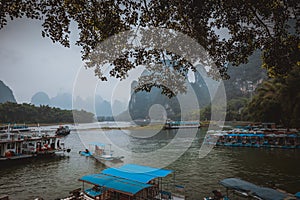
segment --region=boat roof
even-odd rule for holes
[[[157,177],[153,176],[147,174],[131,172],[124,171],[120,169],[116,168],[110,168],[103,170],[101,173],[108,175],[119,177],[126,179],[127,179],[143,183],[147,183],[151,180],[156,178]]]
[[[124,193],[131,195],[134,195],[140,191],[146,188],[152,187],[152,185],[138,182],[130,180],[112,176],[103,174],[93,174],[89,175],[86,175],[79,179],[81,181],[96,185]]]
[[[198,121],[170,121],[166,123],[177,124],[190,124],[199,125],[200,122]]]
[[[229,134],[226,136],[234,136],[249,137],[265,137],[265,135],[263,134],[259,134],[247,133],[245,134]]]
[[[102,147],[106,146],[106,144],[97,142],[91,142],[93,143],[89,143],[89,145],[94,145]]]
[[[141,173],[147,174],[152,176],[161,177],[165,177],[173,172],[173,170],[172,170],[157,168],[146,166],[134,164],[126,164],[118,168],[124,171],[130,172]]]
[[[152,180],[156,178],[168,176],[167,175],[173,172],[170,170],[160,169],[156,169],[152,171],[149,171],[148,167],[140,166],[127,165],[127,166],[119,168],[109,168],[102,171],[101,173],[108,175],[119,177],[126,179],[127,179],[140,182],[143,183],[147,183]],[[142,169],[146,169],[144,171],[140,170]],[[139,169],[137,170],[131,170],[133,169]],[[155,168],[150,168],[153,169]]]
[[[241,192],[245,192],[249,195],[254,197],[258,197],[264,200],[281,200],[286,198],[290,196],[289,195],[288,193],[281,192],[277,190],[265,187],[258,186],[252,183],[242,180],[238,178],[228,178],[221,181],[220,180],[220,184],[229,189],[236,190]]]

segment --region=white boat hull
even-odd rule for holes
[[[105,165],[110,167],[111,166],[123,163],[122,159],[124,158],[122,157],[115,157],[107,155],[97,156],[99,155],[93,155],[94,158],[99,162]]]

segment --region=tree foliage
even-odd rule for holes
[[[219,72],[224,79],[228,78],[226,63],[231,63],[235,66],[248,61],[248,57],[258,48],[263,52],[263,65],[268,71],[270,76],[279,77],[285,77],[299,61],[299,1],[295,0],[284,1],[276,0],[263,0],[259,1],[241,0],[219,1],[204,0],[194,1],[172,0],[137,0],[107,0],[103,1],[91,0],[28,0],[0,1],[0,28],[4,27],[9,19],[24,17],[43,21],[42,36],[51,38],[53,42],[58,42],[69,48],[70,24],[73,21],[77,23],[80,34],[76,44],[82,47],[82,57],[87,63],[87,67],[94,69],[97,76],[103,80],[107,80],[103,70],[103,65],[110,63],[111,67],[109,75],[120,79],[125,78],[130,70],[140,65],[150,64],[149,62],[162,64],[165,59],[176,61],[172,68],[185,77],[187,69],[193,69],[193,63],[183,56],[191,56],[193,50],[188,46],[177,39],[174,43],[187,54],[181,55],[165,50],[163,45],[160,48],[151,46],[153,38],[142,32],[148,32],[154,27],[164,28],[178,31],[191,37],[207,51],[215,64],[215,68],[211,68],[210,75]],[[96,48],[99,43],[106,40],[111,36],[130,30],[133,38],[139,35],[142,46],[136,47],[129,45],[125,47],[116,45],[121,56],[112,60],[108,58],[101,60],[96,60],[92,53],[99,55]],[[173,95],[175,92],[164,86],[155,75],[155,84],[147,82],[139,89],[149,91],[154,86],[162,87],[165,93]],[[153,75],[163,68],[157,67],[149,77]],[[173,32],[161,34],[170,34],[170,40],[174,39]],[[226,32],[226,36],[219,35],[220,30]],[[166,42],[161,40],[162,44]],[[161,79],[165,78],[161,75]]]
[[[242,114],[241,110],[246,106],[249,100],[248,98],[242,97],[237,97],[239,98],[232,99],[227,102],[226,112],[226,116],[225,120],[227,121],[241,121],[242,119]],[[210,105],[207,106],[201,109],[197,112],[200,112],[200,120],[207,121],[207,120],[211,120],[212,112],[212,106]],[[224,112],[224,107],[216,105],[213,105],[215,110],[215,112]],[[190,116],[191,119],[196,119],[193,117],[193,113],[191,113]],[[225,119],[217,119],[219,120],[223,120]]]
[[[300,90],[298,86],[300,79],[300,68],[296,65],[290,72],[285,79],[273,79],[266,81],[257,89],[256,93],[253,98],[246,107],[243,112],[243,114],[246,120],[258,121],[267,122],[274,122],[282,124],[287,127],[295,127],[299,128],[300,120]]]
[[[52,108],[47,105],[42,105],[39,107],[33,106],[35,105],[25,103],[21,104],[14,103],[10,102],[0,104],[0,119],[1,123],[73,123],[75,117],[77,122],[92,122],[94,119],[94,114],[81,110],[81,111],[74,110],[76,111],[68,110],[62,110],[58,108]],[[74,118],[72,117],[74,113]]]

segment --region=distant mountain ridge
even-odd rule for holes
[[[13,92],[4,82],[0,80],[0,103],[11,102],[16,102],[16,100],[13,94]]]
[[[157,104],[162,106],[166,112],[166,117],[175,120],[179,120],[188,113],[193,111],[198,108],[201,108],[208,105],[210,102],[210,95],[208,87],[208,84],[216,85],[218,84],[212,82],[208,83],[208,79],[206,75],[201,70],[204,70],[203,66],[198,65],[200,71],[194,72],[195,81],[193,82],[187,80],[186,85],[187,87],[186,94],[179,94],[175,97],[169,98],[163,94],[161,88],[152,88],[150,92],[141,91],[137,92],[134,92],[134,87],[138,84],[136,81],[132,83],[131,87],[132,89],[132,93],[131,98],[129,102],[129,108],[128,112],[133,120],[146,119],[150,118],[149,113],[150,109],[153,105]],[[198,105],[193,101],[189,98],[197,98]],[[161,116],[161,113],[156,115]],[[195,94],[196,96],[191,95]]]
[[[249,57],[249,63],[235,67],[230,64],[228,66],[228,74],[232,77],[228,80],[223,81],[226,92],[227,101],[229,100],[241,97],[250,98],[252,94],[262,81],[267,78],[266,70],[261,67],[262,63],[261,55],[261,51],[255,51],[252,56]],[[129,113],[130,117],[134,120],[139,119],[145,119],[149,118],[149,110],[153,104],[160,104],[166,111],[167,118],[178,120],[187,113],[193,112],[193,107],[186,106],[182,108],[177,99],[180,96],[170,99],[161,94],[161,90],[157,88],[153,88],[150,92],[140,91],[136,93],[132,92],[131,98],[129,104],[129,111],[123,113],[124,116]],[[199,104],[200,109],[209,105],[211,100],[210,98],[214,96],[217,82],[208,77],[204,68],[199,65],[197,69],[198,71],[194,73],[195,78],[195,82],[189,82],[190,87],[187,88],[187,91],[194,91]],[[132,88],[136,87],[137,82],[132,83]],[[189,96],[183,101],[190,101]]]
[[[60,93],[55,96],[51,98],[44,92],[38,92],[33,95],[31,99],[31,103],[37,106],[44,105],[48,105],[52,107],[55,107],[63,109],[69,109],[67,110],[74,109],[85,110],[89,112],[93,112],[96,116],[104,116],[106,117],[116,115],[120,113],[125,110],[125,104],[117,100],[113,101],[115,102],[111,102],[104,100],[101,96],[97,95],[96,94],[95,99],[91,97],[84,99],[79,96],[74,99],[73,106],[72,103],[72,94],[68,93]]]
[[[261,55],[261,51],[256,50],[249,58],[249,62],[245,64],[242,64],[237,67],[229,65],[227,73],[231,76],[229,80],[223,80],[226,91],[227,99],[228,100],[240,97],[250,97],[257,87],[261,84],[263,80],[267,79],[267,71],[261,67],[262,63]]]

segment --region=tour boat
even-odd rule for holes
[[[31,130],[28,126],[24,124],[20,125],[16,124],[12,125],[9,124],[7,125],[0,126],[0,133],[5,133],[9,132],[14,133],[26,132],[30,132]]]
[[[59,155],[64,155],[65,152],[69,153],[71,150],[65,148],[64,144],[59,137],[55,136],[45,135],[47,134],[39,135],[31,134],[26,135],[22,133],[17,133],[8,132],[0,134],[0,162],[25,159],[37,157],[41,157]]]
[[[69,134],[70,134],[70,130],[68,126],[59,126],[56,131],[56,133],[55,131],[56,136],[65,136]]]
[[[200,128],[201,126],[200,122],[198,121],[177,121],[167,120],[165,124],[164,125],[164,129],[172,129],[189,128]]]
[[[204,200],[209,200],[220,199],[229,200],[230,193],[235,193],[233,194],[241,197],[250,198],[261,200],[279,200],[292,199],[296,199],[300,198],[298,196],[299,192],[294,195],[281,190],[278,190],[266,187],[258,186],[252,183],[242,180],[238,178],[227,178],[220,181],[220,184],[226,188],[226,195],[222,195],[220,191],[216,190],[213,191],[214,195],[214,197],[205,197]]]
[[[79,179],[83,184],[82,188],[79,188],[71,192],[71,195],[63,200],[67,200],[81,199],[85,200],[104,199],[108,200],[119,199],[125,200],[142,199],[155,199],[157,200],[162,199],[185,200],[183,193],[184,186],[179,186],[175,184],[175,175],[169,182],[162,179],[170,175],[174,174],[172,170],[155,168],[151,167],[133,164],[126,164],[117,168],[108,168],[97,174],[85,175]],[[175,189],[180,187],[180,195],[178,190]]]

